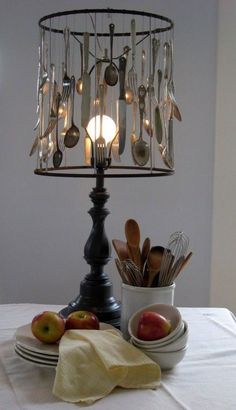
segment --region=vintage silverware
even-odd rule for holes
[[[134,100],[134,94],[132,90],[129,86],[127,80],[127,72],[128,58],[130,50],[130,48],[129,46],[125,46],[124,49],[124,57],[126,58],[126,62],[125,79],[125,95],[126,103],[128,104],[132,104]]]
[[[137,102],[135,101],[133,101],[132,108],[132,131],[130,135],[131,149],[132,158],[135,165],[136,163],[137,165],[135,158],[133,154],[133,145],[138,139],[137,135],[136,134],[136,124],[137,106]]]
[[[160,92],[161,92],[162,72],[159,68],[157,73],[158,75],[158,92],[157,103],[155,107],[154,114],[154,119],[155,135],[158,143],[160,144],[162,143],[163,133],[163,126],[162,121],[160,104],[161,102]]]
[[[169,80],[167,85],[168,95],[170,99],[171,103],[173,107],[173,114],[175,118],[179,121],[182,121],[182,116],[175,98],[175,90],[173,76],[173,43],[174,42],[170,41],[170,50],[169,55],[170,65],[170,69]]]
[[[69,27],[65,27],[63,35],[64,33],[65,52],[64,71],[63,81],[62,84],[61,103],[62,104],[68,101],[70,94],[71,79],[68,74],[69,55],[70,53],[70,31]]]
[[[83,74],[83,46],[81,42],[80,44],[80,56],[81,72],[80,77],[76,82],[76,90],[79,95],[82,95],[82,88],[83,84],[82,80]]]
[[[85,164],[87,165],[91,165],[92,149],[92,141],[86,129],[86,132],[84,140],[84,150]]]
[[[104,77],[105,80],[107,85],[111,86],[115,86],[117,84],[118,80],[118,76],[117,69],[113,61],[113,39],[115,26],[112,22],[109,26],[110,38],[110,62],[108,66],[107,66],[105,70]]]
[[[125,57],[120,57],[119,62],[119,74],[120,92],[118,106],[119,129],[119,155],[120,155],[124,152],[126,139],[126,109],[125,88],[125,79],[126,61]]]
[[[55,139],[56,137],[56,150],[53,155],[53,164],[55,168],[59,168],[61,164],[63,158],[63,154],[59,147],[58,138],[58,126],[59,112],[60,100],[61,98],[59,93],[58,92],[57,99],[57,117],[56,130],[56,134]]]
[[[90,76],[88,72],[89,54],[89,33],[85,32],[87,33],[84,33],[84,70],[82,78],[83,87],[82,88],[82,93],[81,114],[81,124],[83,128],[87,128],[90,116],[90,112],[91,90],[91,80]]]
[[[138,92],[139,98],[139,103],[140,125],[140,132],[139,137],[132,145],[132,156],[136,164],[140,165],[138,166],[143,166],[148,162],[150,153],[149,145],[143,140],[143,122],[145,106],[145,99],[146,91],[145,87],[141,85]]]
[[[48,51],[48,47],[46,42],[45,41],[45,32],[46,31],[42,30],[40,32],[41,39],[40,56],[40,77],[39,90],[45,94],[48,92],[49,88],[49,77],[47,67]]]
[[[65,135],[64,142],[65,147],[69,148],[73,148],[78,142],[80,137],[80,132],[78,128],[74,123],[74,107],[75,87],[75,78],[73,75],[71,78],[71,105],[72,103],[71,110],[71,125],[69,129],[67,130]]]
[[[173,169],[174,167],[174,153],[173,134],[173,107],[172,109],[169,120],[168,119],[167,131],[166,129],[165,145],[162,150],[161,153],[162,158],[165,164],[168,168]]]
[[[136,26],[135,19],[132,19],[131,22],[131,33],[132,53],[132,64],[131,68],[128,73],[128,84],[131,89],[132,90],[135,97],[136,97],[138,92],[137,79],[137,74],[135,66],[136,45]]]
[[[99,84],[99,100],[100,116],[99,114],[100,120],[100,131],[99,136],[95,141],[95,153],[96,163],[97,167],[103,167],[106,165],[107,151],[106,141],[104,137],[103,136],[103,125],[104,105],[104,88],[105,88],[103,84]]]

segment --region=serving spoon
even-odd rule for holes
[[[159,272],[161,267],[161,263],[164,252],[164,247],[160,246],[155,246],[151,248],[149,253],[147,259],[146,267],[144,275],[144,286],[145,286],[149,287],[153,285],[153,282]]]
[[[75,78],[73,75],[71,78],[71,101],[72,105],[71,110],[71,127],[67,130],[65,135],[64,142],[65,147],[69,148],[73,148],[78,142],[80,137],[80,132],[78,128],[74,123],[74,104],[75,84]]]
[[[132,257],[132,259],[136,266],[139,268],[141,267],[141,254],[139,246],[140,244],[140,229],[138,223],[133,219],[128,219],[125,224],[125,234],[128,248]]]
[[[145,100],[146,90],[145,88],[142,84],[138,89],[139,100],[140,122],[140,132],[139,137],[132,145],[132,155],[134,160],[138,165],[143,166],[148,162],[150,153],[149,146],[143,139],[143,121],[145,106]]]
[[[53,155],[53,164],[55,168],[59,168],[61,164],[63,156],[63,154],[59,147],[58,138],[58,125],[59,113],[60,99],[60,95],[58,92],[57,97],[57,114],[56,131],[56,150]]]
[[[118,76],[117,69],[113,61],[113,38],[115,26],[112,22],[109,26],[110,36],[110,64],[106,67],[104,75],[105,80],[108,86],[114,86],[117,84],[118,80]]]

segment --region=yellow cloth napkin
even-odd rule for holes
[[[146,356],[146,355],[123,339],[119,331],[111,329],[107,330],[70,330],[66,331],[61,340],[59,346],[59,357],[53,389],[53,394],[65,401],[91,403],[107,395],[117,386],[128,388],[156,388],[160,385],[161,371],[159,365]]]

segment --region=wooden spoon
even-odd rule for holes
[[[131,258],[131,256],[128,249],[127,244],[123,241],[117,239],[113,239],[112,242],[114,248],[118,256],[120,261],[123,261]]]
[[[147,259],[150,249],[150,238],[148,237],[144,240],[141,253],[141,269],[143,272],[143,268]]]
[[[141,253],[139,245],[140,243],[140,231],[138,223],[134,220],[130,219],[126,221],[125,226],[125,234],[127,242],[127,245],[131,255],[133,261],[139,269],[141,266]]]
[[[144,286],[151,286],[156,276],[159,272],[163,255],[164,251],[164,247],[160,246],[154,246],[156,247],[152,247],[148,255],[144,274],[144,278],[143,280]]]
[[[186,256],[181,265],[179,271],[176,276],[177,277],[178,275],[184,268],[192,256],[193,254],[193,252],[188,252],[190,253]]]

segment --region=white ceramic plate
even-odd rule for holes
[[[19,350],[21,353],[30,357],[36,358],[38,360],[57,362],[59,357],[58,355],[52,356],[54,355],[49,355],[42,353],[34,352],[26,348],[20,344],[21,343],[16,342],[15,346],[17,350]]]
[[[25,353],[41,355],[44,360],[50,358],[57,359],[59,354],[59,343],[49,344],[44,344],[34,337],[31,331],[31,323],[26,325],[22,326],[17,329],[15,335],[16,343],[21,349],[24,349]],[[115,328],[112,325],[100,322],[100,330],[114,329],[117,331],[119,330]]]
[[[27,324],[27,325],[22,326],[17,329],[15,335],[16,341],[20,346],[25,348],[32,352],[41,353],[51,356],[54,356],[58,357],[58,344],[44,344],[34,337],[31,331],[31,324]]]
[[[38,366],[42,367],[55,368],[57,365],[57,361],[44,360],[39,358],[36,358],[31,355],[26,354],[15,345],[15,351],[18,356],[23,360],[31,363]]]

